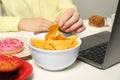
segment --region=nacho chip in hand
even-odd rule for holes
[[[49,30],[45,37],[45,40],[48,40],[54,38],[56,36],[59,26],[58,24],[54,24],[50,26],[49,29]]]

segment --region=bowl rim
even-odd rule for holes
[[[31,45],[30,42],[30,38],[37,38],[39,34],[38,35],[34,35],[34,36],[28,38],[28,46],[33,48],[34,49],[38,51],[41,50],[41,51],[54,52],[62,52],[60,51],[64,52],[62,51],[68,51],[78,47],[81,47],[79,46],[83,43],[82,42],[81,38],[78,37],[77,39],[78,43],[77,45],[71,48],[62,50],[48,50],[37,48]],[[39,33],[42,34],[46,34],[44,33]]]

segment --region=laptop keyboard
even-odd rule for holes
[[[105,54],[107,47],[107,42],[105,43],[103,43],[99,45],[93,47],[79,52],[78,60],[79,59],[82,57],[97,63],[100,64],[102,64],[104,59]]]

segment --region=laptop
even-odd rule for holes
[[[120,62],[120,2],[119,0],[118,4],[115,17],[112,27],[112,31],[111,32],[105,31],[92,35],[85,37],[80,40],[82,40],[82,44],[79,52],[78,60],[80,60],[93,66],[97,68],[105,70],[106,69],[107,69]]]

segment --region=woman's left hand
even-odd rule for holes
[[[80,19],[79,11],[78,13],[75,9],[71,8],[69,9],[66,10],[66,11],[59,15],[56,21],[59,25],[61,30],[65,32],[76,33],[82,32],[85,28],[83,25],[83,22],[81,18]]]

